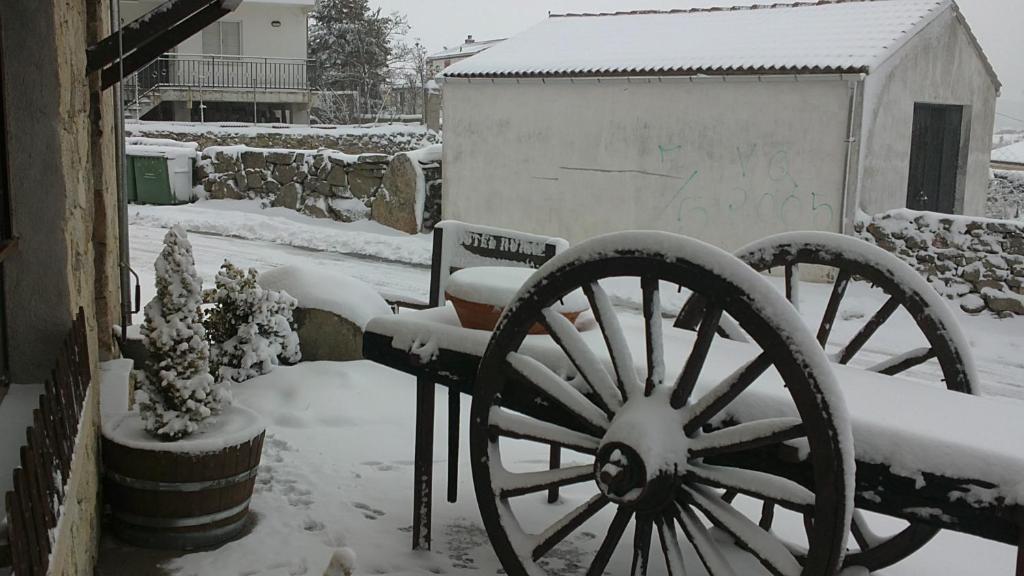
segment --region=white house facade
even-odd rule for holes
[[[554,16],[524,33],[445,70],[444,217],[561,236],[574,241],[619,229],[658,229],[689,234],[728,249],[773,233],[795,229],[849,231],[858,209],[871,213],[902,206],[975,215],[983,210],[997,81],[953,1],[945,0],[874,0],[731,9]]]
[[[140,71],[134,82],[128,81],[123,89],[128,114],[149,119],[308,123],[315,82],[315,70],[307,59],[308,15],[316,0],[245,0],[234,12],[178,45],[174,50]],[[142,16],[160,4],[160,0],[120,0],[121,20],[126,23]]]

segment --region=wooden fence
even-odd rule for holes
[[[33,425],[26,429],[26,444],[20,448],[21,466],[13,471],[13,489],[5,497],[12,564],[15,576],[42,576],[46,574],[61,508],[63,504],[86,393],[90,384],[91,370],[84,311],[80,308],[71,331],[59,351],[55,367],[40,396],[39,407],[33,410]]]

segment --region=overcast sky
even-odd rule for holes
[[[461,44],[468,33],[479,40],[512,36],[546,17],[548,13],[613,11],[618,10],[680,8],[727,4],[748,4],[756,2],[736,0],[522,0],[371,0],[371,4],[382,7],[386,11],[396,11],[406,14],[412,29],[409,36],[420,39],[430,52]],[[1024,0],[959,0],[959,5],[994,66],[1004,85],[1002,94],[1005,99],[1024,101]],[[775,0],[765,0],[759,3],[770,3]]]

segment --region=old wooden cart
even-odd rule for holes
[[[943,528],[1019,546],[1024,522],[1024,411],[1020,404],[971,395],[976,386],[970,357],[956,322],[938,295],[906,264],[855,239],[827,234],[775,236],[733,255],[689,238],[650,231],[605,235],[559,253],[534,251],[545,263],[518,292],[493,333],[462,328],[451,308],[441,307],[372,320],[363,339],[366,357],[419,377],[415,544],[429,546],[429,485],[434,381],[471,396],[470,453],[477,502],[493,547],[508,574],[547,574],[556,570],[547,557],[581,532],[596,541],[588,558],[572,560],[582,573],[684,574],[697,561],[711,576],[752,573],[734,559],[737,548],[772,575],[829,575],[850,564],[876,570],[907,557]],[[835,283],[815,334],[783,296],[759,271],[774,267],[785,271],[787,297],[797,302],[800,264],[831,268]],[[824,351],[848,286],[853,280],[870,282],[889,297],[846,344]],[[847,366],[879,328],[897,312],[911,316],[927,344],[860,368]],[[523,505],[559,488],[592,493],[538,526]],[[555,302],[580,289],[590,302],[592,316],[573,325],[551,309]],[[606,286],[632,277],[641,296],[640,314],[615,307]],[[943,383],[929,386],[899,377],[901,372],[932,359],[940,365]],[[550,457],[539,469],[524,467],[514,453],[525,443],[539,445]],[[679,314],[664,318],[662,300],[678,286],[691,294]],[[904,520],[897,528],[880,537],[866,523],[877,514]],[[800,519],[799,539],[775,529],[783,514]],[[582,528],[600,513],[600,535]],[[538,321],[547,328],[547,335],[526,335]],[[631,545],[620,543],[630,523],[634,525]],[[1017,575],[1024,575],[1024,556],[1019,555]]]

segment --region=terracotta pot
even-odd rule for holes
[[[461,299],[446,293],[445,296],[448,301],[452,302],[462,326],[471,329],[493,331],[499,319],[503,309],[487,304],[482,304]],[[529,330],[528,334],[546,334],[547,332],[543,325],[536,322]],[[581,312],[563,312],[562,315],[574,323]]]

